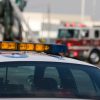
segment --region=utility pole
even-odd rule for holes
[[[95,17],[95,12],[96,8],[95,10],[96,6],[96,2],[98,1],[94,0],[93,1],[93,7],[92,16],[94,21]]]
[[[50,35],[51,25],[50,20],[51,22],[51,17],[50,12],[51,14],[51,8],[49,3],[48,2],[47,13],[48,19],[47,17],[48,21],[47,27],[48,25],[47,29],[48,27],[48,34],[47,43],[50,43]]]
[[[45,18],[45,13],[43,11],[41,18],[42,16],[42,24],[41,35],[41,39],[43,39],[44,32],[43,34],[43,32],[45,25],[44,26],[45,22],[44,20]]]
[[[81,21],[84,21],[85,15],[85,6],[86,0],[81,0]]]

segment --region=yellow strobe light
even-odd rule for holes
[[[28,43],[19,43],[19,46],[18,44],[19,51],[34,51],[34,44]]]
[[[50,46],[46,44],[42,44],[28,43],[23,43],[9,42],[0,42],[0,49],[3,50],[9,50],[13,51],[11,50],[16,51],[32,51],[41,52],[48,51],[50,48]]]
[[[13,42],[1,42],[1,50],[16,50],[17,44]]]

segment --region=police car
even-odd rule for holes
[[[42,100],[40,99],[47,100],[64,100],[62,99],[71,100],[75,100],[96,99],[100,100],[100,69],[93,65],[84,62],[61,56],[53,55],[49,54],[50,52],[54,53],[58,50],[60,53],[65,50],[63,46],[59,46],[61,45],[55,47],[54,45],[33,44],[20,43],[8,42],[1,42],[0,45],[0,49],[3,50],[8,50],[10,51],[1,52],[0,57],[0,98],[1,100],[5,98],[11,100],[11,99],[16,100]],[[31,50],[36,51],[38,51],[39,53],[33,52],[30,52]],[[43,53],[39,52],[41,51],[47,52],[47,54]],[[15,52],[11,52],[12,49]],[[25,50],[27,51],[29,52],[25,52]]]

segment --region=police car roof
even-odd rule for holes
[[[58,56],[52,55],[39,54],[35,53],[36,54],[32,53],[29,53],[31,54],[22,54],[24,55],[16,54],[1,54],[0,57],[0,62],[4,62],[19,61],[35,61],[50,62],[57,62],[66,63],[79,64],[83,65],[94,66],[94,65],[81,61],[70,58]]]

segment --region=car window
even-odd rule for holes
[[[27,61],[29,62],[4,62],[0,63],[0,97],[33,97],[33,98],[37,97],[41,97],[45,98],[49,97],[59,98],[77,98],[96,99],[100,98],[100,70],[94,67],[84,65],[72,64],[56,62],[31,62]]]
[[[1,83],[5,80],[3,80],[5,77],[6,72],[6,68],[5,67],[1,67],[0,70],[0,83]]]
[[[99,38],[100,36],[100,31],[99,30],[95,30],[94,34],[95,32],[94,36],[95,34],[95,38]]]
[[[28,80],[28,78],[34,75],[34,66],[19,66],[15,67],[15,66],[10,67],[9,65],[9,67],[5,66],[1,66],[0,69],[0,94],[8,96],[7,95],[17,96],[15,95],[19,94],[23,94],[26,92],[24,91],[29,91],[31,87],[31,83],[29,81],[31,80]]]
[[[80,94],[85,94],[83,95],[89,94],[93,94],[97,91],[96,90],[91,78],[88,73],[82,70],[74,69],[71,70],[75,80],[78,91]]]
[[[78,38],[79,32],[81,32],[77,29],[59,29],[58,36],[58,38]]]
[[[9,80],[9,84],[12,84],[17,86],[17,90],[18,88],[17,84],[18,86],[19,84],[19,90],[21,93],[21,89],[22,89],[26,91],[30,90],[31,86],[31,82],[30,82],[29,78],[32,78],[30,77],[35,75],[34,74],[35,66],[19,66],[17,67],[9,67],[8,69],[8,73],[7,78],[8,76],[7,80]]]
[[[61,82],[59,76],[59,74],[56,68],[57,67],[46,67],[44,74],[44,78],[52,78],[56,80],[57,84],[57,86],[59,86]]]

